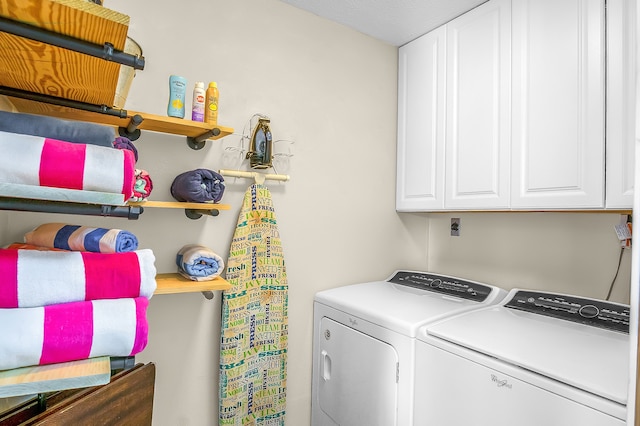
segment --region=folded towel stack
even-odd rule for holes
[[[41,365],[104,356],[131,356],[145,349],[148,337],[148,324],[146,318],[148,300],[143,297],[107,300],[96,300],[18,309],[0,309],[0,370],[9,369],[32,365]]]
[[[52,246],[46,247],[28,244],[15,244],[0,250],[0,370],[70,361],[101,356],[131,356],[145,349],[148,340],[147,305],[156,288],[155,256],[150,249],[108,252],[86,252],[86,245],[96,246],[93,242],[87,244],[85,233],[79,230],[100,229],[60,224],[48,224],[29,233],[25,240]],[[83,251],[61,250],[56,240],[66,241],[67,246],[84,247]],[[78,235],[64,231],[66,226],[68,231],[74,228]],[[118,244],[108,244],[112,250]],[[96,247],[101,250],[101,242]],[[102,235],[109,235],[109,230]]]
[[[151,298],[156,288],[156,269],[154,265],[155,257],[152,251],[147,249],[124,253],[100,253],[65,251],[48,251],[17,249],[0,249],[0,308],[14,308],[31,307],[90,300],[144,297]]]
[[[78,251],[85,251],[103,253],[115,253],[132,251],[138,249],[138,241],[135,235],[127,231],[117,229],[97,228],[59,223],[47,223],[39,226],[25,235],[24,240],[27,244],[44,247]]]
[[[181,248],[176,255],[176,260],[179,274],[193,281],[207,281],[212,280],[221,274],[224,268],[224,263],[223,259],[209,248],[201,245],[193,244],[189,244]]]
[[[94,145],[74,143],[35,136],[0,131],[0,150],[3,154],[0,158],[0,182],[18,184],[122,194],[126,201],[133,195],[135,163],[133,151],[116,149]]]

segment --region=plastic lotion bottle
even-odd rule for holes
[[[204,117],[204,122],[212,124],[217,124],[219,94],[216,82],[210,82],[208,87],[206,91],[206,99]]]
[[[183,77],[175,75],[171,75],[169,79],[169,88],[170,94],[167,112],[168,116],[173,117],[184,118],[185,112],[185,97],[187,80]]]
[[[193,93],[192,106],[192,121],[204,122],[205,100],[206,92],[204,86],[204,82],[196,82]]]

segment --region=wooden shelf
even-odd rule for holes
[[[15,108],[20,112],[48,116],[62,119],[88,122],[125,128],[129,125],[131,118],[138,114],[144,120],[136,127],[139,129],[196,138],[216,128],[220,130],[220,134],[207,138],[214,140],[230,135],[234,132],[233,128],[171,117],[127,110],[125,118],[49,104],[12,97],[7,97]]]
[[[231,284],[221,277],[217,277],[213,280],[209,281],[192,281],[187,279],[176,273],[164,273],[156,275],[157,288],[154,294],[172,294],[181,293],[200,292],[226,290],[231,288]]]
[[[128,205],[132,208],[158,208],[183,209],[187,217],[191,219],[198,219],[204,215],[215,216],[219,215],[219,210],[228,210],[232,207],[226,204],[210,203],[175,202],[153,201],[145,201],[143,202],[129,202]]]
[[[63,363],[25,367],[9,370],[0,371],[0,398],[56,391],[65,389],[95,386],[109,383],[111,372],[110,358],[107,356]]]

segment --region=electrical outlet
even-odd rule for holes
[[[621,215],[619,224],[615,225],[615,230],[620,243],[622,248],[630,248],[632,239],[632,229],[631,216],[624,214]]]
[[[450,233],[451,236],[460,236],[460,226],[461,226],[460,222],[460,218],[451,218]]]

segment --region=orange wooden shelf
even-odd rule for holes
[[[177,273],[162,273],[156,275],[157,288],[154,294],[172,294],[181,293],[200,292],[226,290],[231,288],[231,284],[223,278],[219,277],[209,281],[192,281],[183,277]]]

